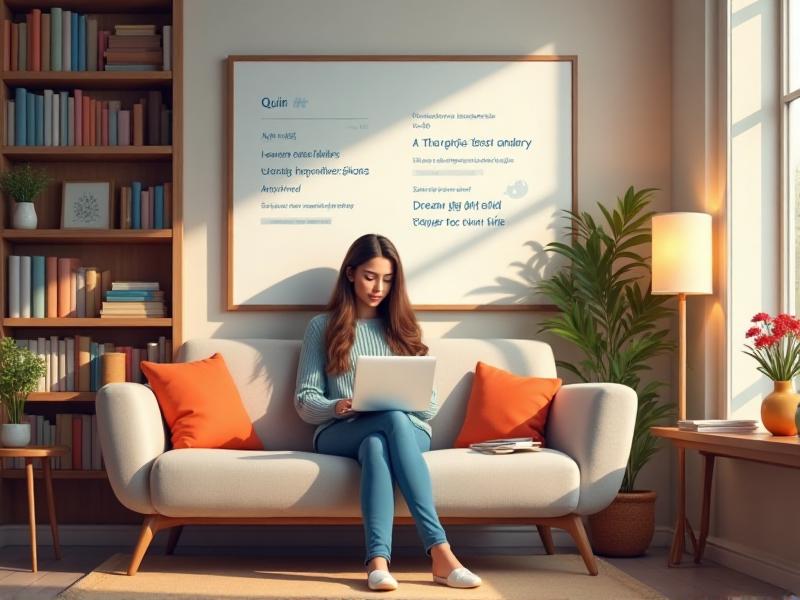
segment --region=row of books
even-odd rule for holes
[[[28,349],[45,360],[46,374],[39,381],[36,392],[96,391],[103,385],[103,362],[100,358],[107,353],[116,353],[125,354],[124,363],[113,379],[139,383],[146,382],[139,365],[142,360],[154,362],[170,362],[172,354],[172,340],[160,335],[157,341],[148,342],[143,348],[94,341],[90,336],[76,335],[63,338],[55,336],[30,339],[14,339],[18,347]]]
[[[151,286],[143,290],[132,288],[127,284],[140,282],[115,282],[111,280],[111,271],[89,266],[81,266],[79,258],[48,256],[8,255],[8,318],[91,318],[102,317],[109,304],[120,302],[124,308],[130,309],[125,316],[157,316],[148,314],[157,312],[159,316],[166,316],[164,292],[159,290],[159,282],[147,282]],[[145,306],[129,305],[133,302],[159,302],[158,311],[144,310]]]
[[[734,433],[752,433],[756,431],[758,426],[757,421],[748,419],[736,420],[714,419],[695,419],[693,420],[679,420],[677,423],[679,430],[701,432]]]
[[[51,419],[42,415],[25,415],[25,421],[31,424],[31,445],[64,445],[71,449],[64,456],[51,458],[51,466],[58,470],[101,470],[106,467],[102,457],[98,434],[96,415],[57,413],[54,424]],[[24,469],[24,458],[3,458],[3,469]]]
[[[171,124],[171,109],[164,105],[161,91],[151,90],[130,108],[123,108],[122,100],[100,100],[79,89],[70,92],[47,89],[38,94],[20,86],[13,91],[14,99],[7,99],[6,112],[7,125],[6,144],[12,146],[113,146],[170,145],[172,137]]]
[[[99,30],[97,17],[53,6],[48,13],[36,8],[23,15],[24,22],[15,22],[9,18],[3,20],[4,50],[4,71],[150,71],[171,69],[172,30],[170,25],[163,25],[160,35],[155,24],[115,25],[113,34],[108,30]]]
[[[153,229],[170,228],[172,224],[172,186],[170,181],[145,188],[141,182],[135,181],[129,186],[120,187],[119,208],[119,229]]]

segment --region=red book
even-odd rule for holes
[[[83,119],[82,120],[83,106],[83,92],[79,89],[75,89],[74,92],[74,145],[79,146],[83,145],[82,131],[83,127],[82,125]]]
[[[58,301],[57,316],[59,318],[70,317],[70,290],[71,262],[71,258],[57,258],[57,275],[58,279],[57,288]]]
[[[102,71],[105,70],[105,52],[108,46],[109,36],[110,35],[109,31],[104,30],[99,32],[98,39],[98,56],[97,60],[98,64],[98,70]]]
[[[82,424],[81,415],[71,415],[72,419],[72,469],[82,469]]]
[[[41,71],[41,9],[35,8],[30,13],[30,22],[29,36],[30,42],[29,46],[30,54],[30,70],[35,71]]]
[[[144,124],[143,103],[136,103],[133,107],[133,145],[140,146],[144,144]]]
[[[100,103],[94,98],[92,98],[90,103],[91,121],[91,137],[94,145],[99,145],[101,128],[99,127],[100,115]]]
[[[109,144],[108,137],[108,102],[103,100],[101,108],[101,144],[105,146]]]
[[[91,125],[92,121],[91,112],[91,98],[85,94],[82,99],[82,128],[83,144],[84,146],[93,145],[93,139],[91,136]]]
[[[58,314],[58,258],[55,256],[47,256],[45,266],[46,292],[45,314],[46,318],[57,318]]]

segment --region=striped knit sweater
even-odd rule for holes
[[[328,314],[321,314],[311,319],[305,331],[298,367],[294,403],[300,417],[306,422],[319,425],[314,433],[313,440],[315,449],[317,436],[326,428],[339,419],[335,413],[335,405],[340,399],[352,398],[356,358],[361,355],[389,356],[393,354],[385,338],[382,319],[357,319],[355,340],[350,352],[350,370],[338,375],[331,375],[325,372],[326,362],[325,334],[328,318]],[[407,413],[413,424],[431,435],[431,428],[427,421],[435,416],[439,409],[436,391],[433,390],[428,410]],[[359,418],[356,415],[347,418]]]

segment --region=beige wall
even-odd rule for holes
[[[309,313],[233,313],[222,310],[225,182],[224,79],[223,61],[228,54],[425,54],[578,54],[578,187],[580,208],[596,213],[595,202],[611,203],[630,185],[659,187],[657,210],[668,210],[671,198],[671,115],[670,111],[671,9],[667,0],[574,0],[482,2],[473,0],[415,1],[360,0],[339,1],[187,0],[185,4],[184,251],[184,337],[202,336],[299,338],[302,334]],[[426,336],[483,337],[536,337],[538,318],[535,314],[420,313]],[[640,476],[639,485],[658,491],[657,524],[670,525],[669,459],[663,451]],[[671,378],[671,360],[663,359],[654,373],[662,379]],[[565,344],[555,341],[556,352],[566,357]]]

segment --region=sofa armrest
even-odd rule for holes
[[[144,385],[130,382],[107,384],[98,391],[96,399],[96,411],[98,423],[98,433],[103,457],[111,486],[118,500],[129,509],[144,514],[152,514],[156,512],[151,500],[149,480],[151,467],[156,458],[166,450],[166,436],[158,403],[151,389]]]
[[[583,515],[593,514],[607,507],[617,494],[623,478],[631,447],[638,403],[635,391],[628,386],[610,383],[585,383],[564,385],[557,393],[549,414],[546,435],[547,446],[565,453],[578,463],[580,474],[580,493],[577,513]]]

